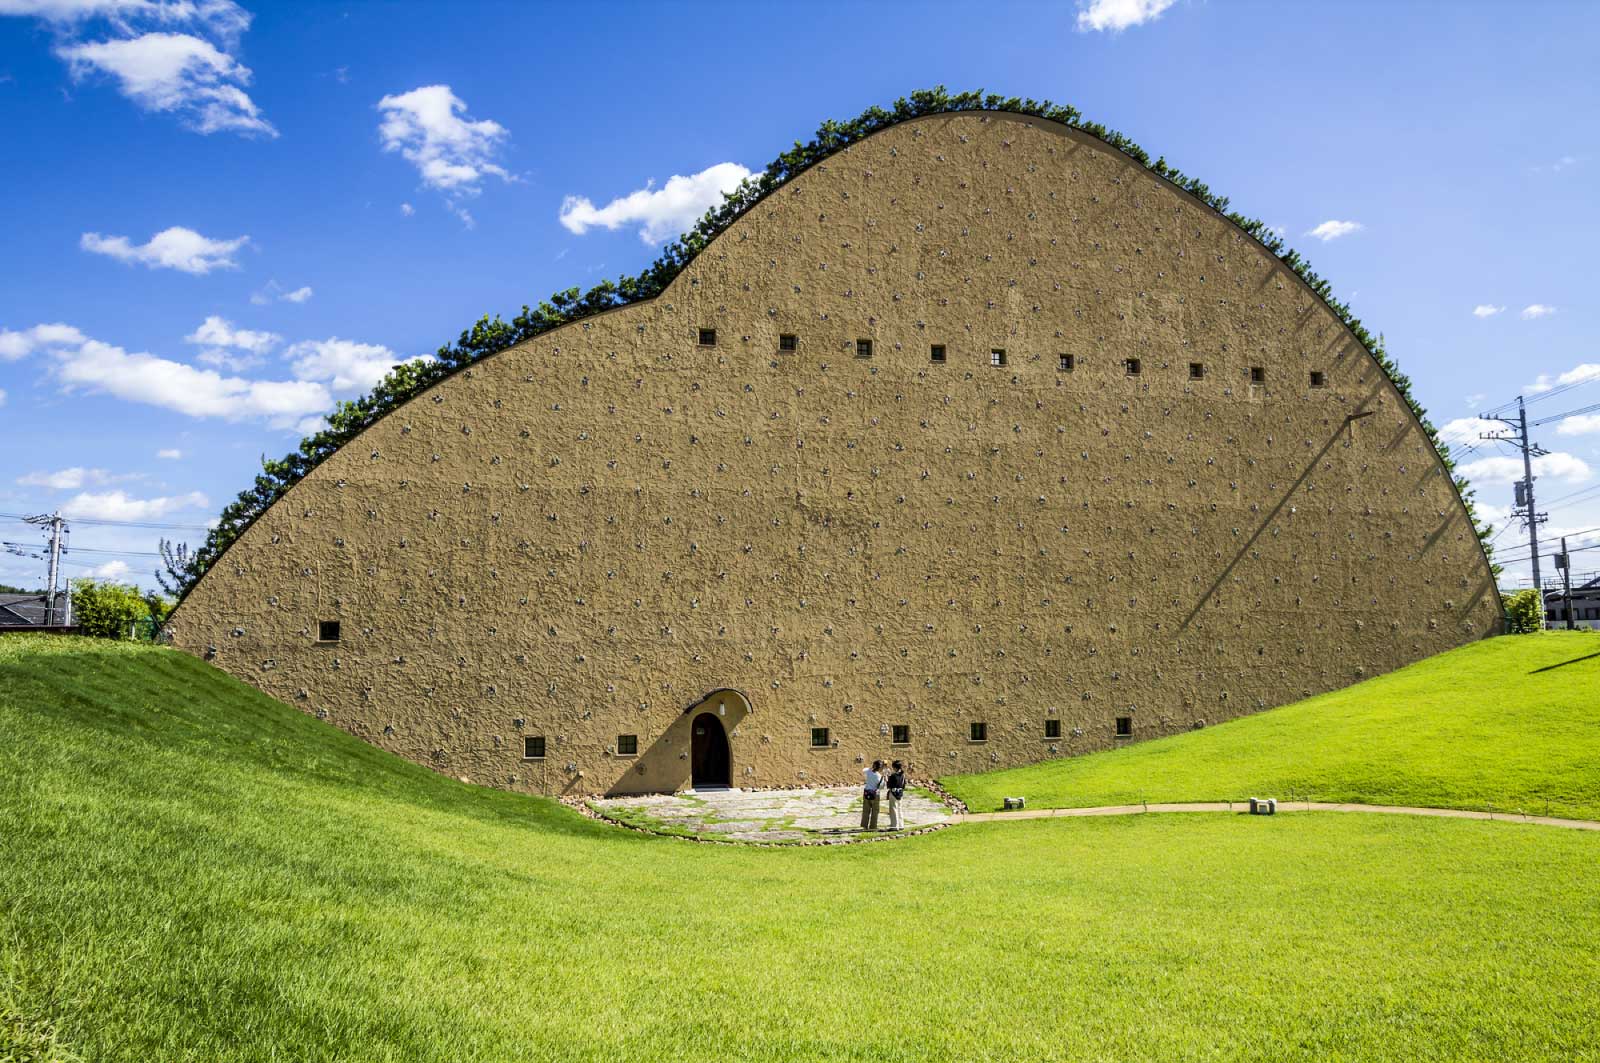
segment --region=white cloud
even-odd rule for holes
[[[88,470],[81,467],[74,467],[54,472],[38,472],[27,474],[17,479],[18,485],[44,487],[54,489],[74,489],[82,487]]]
[[[261,366],[266,361],[263,357],[221,348],[207,348],[196,355],[196,361],[204,365],[239,373]]]
[[[1490,304],[1480,304],[1475,306],[1472,312],[1474,316],[1481,319],[1486,318],[1502,313],[1505,309],[1504,305],[1498,306]]]
[[[238,269],[235,253],[250,242],[248,235],[229,240],[214,240],[187,228],[175,226],[159,232],[143,245],[134,245],[124,236],[104,236],[98,233],[83,233],[79,244],[84,250],[109,256],[127,263],[141,263],[150,268],[170,268],[197,275],[203,275],[217,269]]]
[[[152,32],[133,37],[72,44],[57,48],[57,54],[67,62],[74,77],[81,78],[100,71],[117,79],[119,91],[144,110],[177,114],[188,127],[203,134],[225,131],[276,137],[278,133],[241,86],[249,84],[252,71],[207,40],[186,33]]]
[[[415,212],[414,207],[408,202],[401,202],[399,209],[402,216],[411,217]]]
[[[1116,32],[1154,20],[1172,6],[1175,0],[1078,0],[1077,29],[1081,32],[1110,30]]]
[[[57,367],[57,375],[65,385],[105,392],[124,399],[166,408],[195,417],[219,417],[229,419],[258,416],[279,419],[293,418],[329,407],[332,397],[323,385],[304,381],[260,381],[233,376],[225,377],[213,370],[202,370],[145,353],[130,354],[121,348],[92,339],[81,348],[62,357]]]
[[[1305,234],[1327,242],[1361,230],[1364,226],[1360,223],[1353,221],[1328,220],[1321,223]]]
[[[270,418],[275,423],[287,423],[311,413],[326,410],[333,400],[326,386],[313,381],[264,381],[224,375],[145,353],[130,353],[122,348],[87,337],[68,325],[43,326],[6,336],[25,336],[49,329],[55,336],[33,341],[33,346],[47,351],[54,359],[53,374],[68,390],[83,389],[164,408],[195,417],[243,418],[254,417]]]
[[[1548,391],[1559,385],[1575,384],[1600,379],[1600,363],[1582,363],[1572,369],[1553,377],[1548,374],[1539,374],[1535,381],[1524,389],[1527,393],[1536,394]]]
[[[284,301],[301,304],[312,298],[313,290],[309,285],[292,290],[288,290],[274,279],[270,279],[265,286],[250,296],[250,301],[253,305],[266,306],[275,301]]]
[[[16,481],[19,485],[41,487],[58,490],[75,490],[89,484],[100,485],[119,479],[102,469],[90,469],[82,467],[72,467],[52,472],[36,472],[24,475]]]
[[[207,496],[198,491],[176,496],[141,499],[130,497],[120,489],[96,494],[85,492],[75,496],[61,507],[62,514],[67,517],[106,520],[149,520],[187,509],[206,509],[210,505]]]
[[[119,560],[111,560],[93,569],[90,575],[95,578],[107,580],[120,580],[128,574],[130,569],[126,562]]]
[[[1537,319],[1551,315],[1556,312],[1556,308],[1545,304],[1534,303],[1524,308],[1521,312],[1520,316],[1524,319]]]
[[[1535,165],[1531,168],[1534,173],[1558,173],[1573,166],[1577,165],[1579,160],[1573,155],[1565,155],[1548,164]]]
[[[1456,471],[1477,485],[1509,484],[1523,477],[1522,459],[1508,456],[1492,456],[1458,466]],[[1550,477],[1573,483],[1583,482],[1591,476],[1590,467],[1580,457],[1564,452],[1556,452],[1535,458],[1532,463],[1535,477]]]
[[[172,448],[164,448],[157,451],[157,459],[172,460],[182,459],[183,453],[180,449]]]
[[[108,19],[114,28],[126,35],[134,34],[133,25],[140,22],[196,23],[231,46],[249,26],[252,16],[231,0],[0,0],[0,15],[31,16],[51,22],[58,27],[76,28],[76,24],[99,18]]]
[[[290,346],[284,353],[284,357],[291,360],[294,373],[301,381],[325,381],[333,391],[368,390],[382,379],[395,364],[407,360],[382,345],[358,343],[333,337],[322,341],[304,341]]]
[[[282,354],[292,365],[294,380],[257,380],[198,367],[144,353],[133,353],[86,336],[71,326],[55,324],[17,332],[0,332],[0,350],[9,344],[27,353],[42,349],[53,357],[52,373],[68,391],[81,388],[198,417],[215,417],[227,419],[264,418],[277,427],[290,427],[311,416],[320,419],[333,403],[333,393],[369,389],[395,365],[407,360],[384,346],[334,338],[291,344]],[[198,357],[222,364],[256,358],[281,342],[277,334],[237,328],[221,316],[211,315],[186,339],[193,344],[214,344]],[[157,456],[174,459],[182,455],[178,450],[162,450]]]
[[[1441,441],[1447,444],[1456,445],[1478,441],[1479,434],[1494,427],[1477,418],[1456,418],[1437,428],[1437,433]]]
[[[1474,505],[1479,521],[1498,529],[1511,519],[1512,514],[1511,507],[1492,504],[1479,499],[1474,499]]]
[[[0,360],[9,361],[17,360],[28,355],[37,349],[55,344],[77,345],[85,341],[85,337],[77,328],[61,323],[38,325],[26,330],[18,331],[0,330]]]
[[[376,104],[383,116],[378,130],[384,151],[397,152],[416,166],[425,185],[452,195],[477,194],[482,178],[494,175],[509,182],[513,177],[493,160],[509,131],[489,118],[475,121],[466,118],[466,103],[455,95],[448,85],[423,86],[402,94],[385,96]]]
[[[7,394],[4,389],[0,389],[0,406],[4,406],[6,402],[7,398]]]
[[[275,333],[234,328],[230,321],[212,314],[192,333],[185,338],[187,342],[206,347],[197,356],[197,360],[204,364],[239,372],[261,364],[266,353],[282,341],[282,337]]]
[[[0,15],[37,17],[54,22],[71,22],[96,17],[109,17],[139,12],[159,6],[144,0],[0,0]]]
[[[1600,414],[1581,414],[1564,418],[1557,427],[1558,434],[1570,436],[1577,435],[1600,434]]]
[[[720,204],[725,194],[735,189],[752,172],[737,163],[723,161],[691,176],[674,175],[657,191],[652,183],[597,208],[587,197],[571,195],[566,196],[559,211],[559,222],[572,233],[583,235],[590,227],[602,227],[611,230],[638,224],[640,237],[646,244],[658,244],[685,231],[711,208]]]
[[[280,342],[282,337],[272,332],[237,329],[227,320],[217,315],[209,315],[194,332],[185,337],[186,342],[204,346],[234,348],[257,354],[265,353]]]

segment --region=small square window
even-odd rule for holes
[[[946,362],[947,358],[946,351],[946,346],[942,344],[933,344],[930,348],[930,362],[942,364]]]
[[[797,351],[798,343],[798,337],[794,334],[781,334],[779,338],[779,352],[792,353]]]
[[[630,756],[638,754],[638,736],[634,734],[624,734],[617,737],[616,749],[618,755]]]
[[[873,353],[873,341],[869,339],[858,339],[856,342],[856,358],[871,358]]]
[[[716,330],[713,328],[700,328],[698,331],[698,343],[702,346],[716,346]]]
[[[543,759],[545,755],[545,737],[541,735],[535,736],[524,736],[524,759]]]
[[[1251,383],[1257,385],[1264,384],[1265,380],[1265,374],[1264,367],[1251,367],[1250,372],[1250,379]]]
[[[1191,362],[1189,365],[1189,378],[1193,380],[1203,379],[1205,375],[1205,368],[1203,363],[1199,362]]]
[[[1058,719],[1046,719],[1044,723],[1044,737],[1047,739],[1059,739],[1061,735],[1061,721]]]
[[[990,365],[996,367],[1002,367],[1007,364],[1006,357],[1006,351],[1003,349],[996,348],[991,350],[991,354]]]
[[[1128,358],[1125,361],[1126,374],[1132,376],[1139,375],[1141,371],[1141,361],[1137,358]]]
[[[1058,367],[1060,371],[1067,372],[1072,372],[1075,368],[1075,355],[1068,353],[1062,353],[1058,355]]]
[[[910,743],[910,730],[909,725],[902,724],[892,726],[892,743],[898,745],[905,745]]]
[[[1319,370],[1312,370],[1309,375],[1310,377],[1310,386],[1314,388],[1321,388],[1326,386],[1326,380],[1324,372]]]
[[[1116,728],[1115,733],[1117,737],[1130,737],[1133,733],[1132,718],[1127,716],[1116,717],[1115,726]]]
[[[986,722],[972,722],[970,725],[970,740],[973,742],[985,742],[987,739],[987,726]]]
[[[318,622],[318,629],[317,642],[340,642],[340,622],[336,620],[323,620]]]
[[[824,748],[830,745],[829,729],[825,727],[815,727],[811,729],[811,746],[814,748]]]

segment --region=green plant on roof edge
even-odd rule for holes
[[[1295,273],[1356,337],[1391,380],[1426,433],[1452,479],[1487,557],[1492,553],[1491,527],[1478,522],[1472,489],[1456,470],[1450,451],[1410,390],[1410,381],[1386,351],[1381,334],[1375,337],[1332,292],[1330,284],[1263,222],[1230,210],[1230,201],[1159,157],[1152,161],[1148,153],[1123,134],[1087,119],[1073,106],[980,92],[951,94],[942,85],[897,99],[890,109],[873,106],[847,122],[823,121],[810,143],[797,142],[756,176],[745,179],[689,231],[666,246],[659,257],[637,275],[605,280],[584,292],[575,287],[554,293],[535,308],[526,306],[509,322],[485,315],[429,360],[399,363],[365,397],[341,402],[326,418],[326,428],[304,438],[296,450],[277,460],[264,459],[253,484],[225,507],[202,545],[176,565],[168,559],[165,575],[184,598],[207,570],[252,523],[319,464],[389,412],[463,368],[564,325],[613,309],[655,298],[713,240],[762,199],[811,166],[881,130],[911,119],[944,113],[982,111],[1027,115],[1053,121],[1090,135],[1226,216]]]

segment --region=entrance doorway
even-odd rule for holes
[[[715,713],[706,712],[698,715],[692,721],[691,761],[692,765],[692,785],[696,788],[708,786],[729,786],[731,782],[731,756],[727,736],[721,721]]]

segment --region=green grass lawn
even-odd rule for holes
[[[1166,816],[972,825],[887,844],[799,849],[693,845],[596,824],[551,802],[466,786],[397,760],[174,651],[68,639],[0,636],[0,1060],[53,1037],[83,1060],[450,1060],[803,1060],[956,1061],[1045,1059],[1234,1060],[1599,1059],[1600,836],[1516,824],[1310,814],[1284,817]]]
[[[1600,819],[1600,636],[1590,633],[1547,632],[1477,642],[1345,689],[1194,732],[1130,745],[1116,750],[983,774],[954,776],[940,781],[976,811],[999,808],[1004,796],[1025,796],[1030,807],[1078,807],[1149,802],[1240,800],[1251,796],[1460,808]]]

